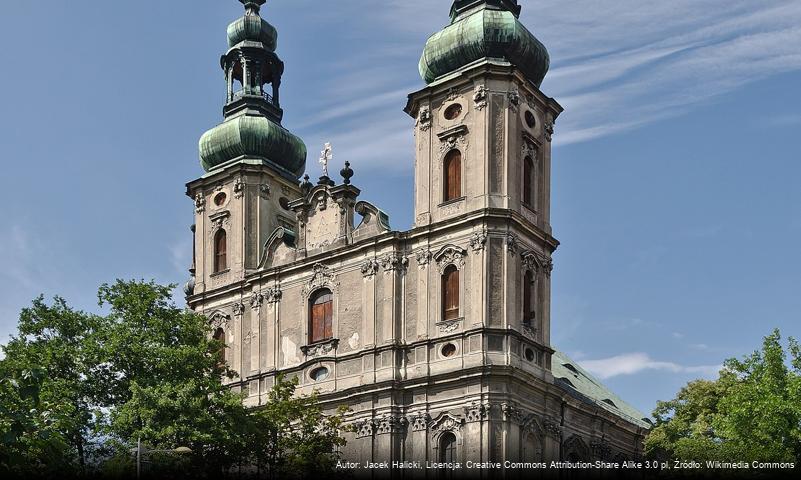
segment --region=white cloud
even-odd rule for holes
[[[683,366],[673,362],[657,361],[651,358],[648,354],[640,352],[622,354],[604,359],[592,360],[583,360],[579,362],[581,366],[601,379],[607,379],[615,376],[636,374],[645,371],[651,370],[666,371],[672,373],[691,373],[706,377],[715,376],[720,369],[721,365],[687,366]]]

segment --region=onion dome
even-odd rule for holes
[[[277,41],[277,30],[259,16],[260,8],[267,0],[238,0],[245,5],[245,15],[228,27],[228,40],[229,50],[220,58],[226,81],[226,101],[223,111],[224,119],[222,123],[203,134],[199,142],[199,154],[202,167],[208,172],[240,161],[259,162],[272,167],[287,177],[299,178],[305,168],[307,150],[304,142],[281,125],[283,114],[279,96],[284,64],[275,52]]]
[[[275,122],[262,115],[241,115],[227,120],[204,134],[201,138],[199,144],[201,163],[205,170],[209,171],[226,162],[243,157],[264,159],[299,178],[305,169],[307,150],[302,140]]]
[[[519,69],[539,88],[549,68],[550,60],[546,47],[531,33],[522,24],[519,20],[520,7],[517,0],[455,0],[451,10],[451,24],[429,38],[424,49],[419,65],[420,75],[428,85],[443,76],[482,59],[501,59],[514,65]]]
[[[246,13],[246,15],[238,19],[229,25],[227,30],[228,44],[230,49],[245,41],[261,42],[268,51],[275,51],[277,44],[277,30],[270,24],[258,15],[258,8],[255,14]]]

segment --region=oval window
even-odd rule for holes
[[[527,110],[524,115],[526,125],[527,125],[529,129],[533,129],[535,127],[536,123],[536,118],[533,113],[529,110]]]
[[[313,370],[310,374],[311,379],[315,381],[321,381],[326,379],[329,375],[329,370],[325,367],[320,367]]]
[[[535,357],[535,355],[534,351],[530,348],[526,348],[525,353],[525,358],[529,361],[531,362],[534,361]]]
[[[224,192],[221,192],[216,195],[215,196],[213,201],[216,206],[221,206],[226,202],[227,196]]]
[[[456,350],[457,350],[455,345],[451,343],[448,343],[442,347],[441,353],[443,357],[451,357],[456,354]]]
[[[462,112],[462,104],[455,103],[446,108],[445,113],[444,111],[444,116],[446,120],[453,120],[460,116]]]

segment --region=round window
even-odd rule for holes
[[[533,129],[535,127],[536,123],[536,118],[533,113],[529,110],[527,110],[524,115],[525,122],[529,129]]]
[[[227,196],[224,192],[221,192],[216,195],[215,195],[213,200],[215,205],[217,206],[221,206],[226,202]]]
[[[280,197],[279,200],[279,204],[281,208],[288,211],[290,210],[289,203],[290,203],[288,198],[284,197]]]
[[[443,357],[451,357],[456,354],[456,350],[457,350],[455,345],[451,343],[448,343],[442,347],[441,353]]]
[[[531,362],[534,361],[535,357],[535,355],[534,351],[530,348],[526,348],[524,354],[526,359]]]
[[[444,111],[444,116],[446,120],[453,120],[460,116],[462,112],[463,108],[461,104],[455,103],[446,108],[445,113]]]
[[[311,379],[315,381],[321,381],[326,379],[329,375],[329,370],[325,367],[320,367],[313,370],[310,374]]]

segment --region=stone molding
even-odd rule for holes
[[[339,341],[340,340],[336,338],[326,340],[309,345],[304,345],[300,347],[301,351],[308,357],[315,357],[328,355],[336,351]]]
[[[434,420],[429,423],[429,429],[434,433],[438,433],[446,431],[459,431],[466,421],[461,418],[454,416],[447,412],[443,412]]]
[[[461,318],[451,320],[447,320],[436,323],[440,333],[446,334],[454,332],[458,330],[463,319]]]
[[[465,265],[466,251],[463,249],[454,245],[446,245],[440,249],[437,253],[433,255],[433,259],[437,262],[440,273],[444,274],[445,269],[450,265],[455,265],[460,271]]]
[[[302,290],[302,301],[305,302],[309,294],[318,289],[326,287],[335,291],[339,285],[334,274],[331,269],[320,263],[316,263],[313,267],[313,275],[305,285]]]

